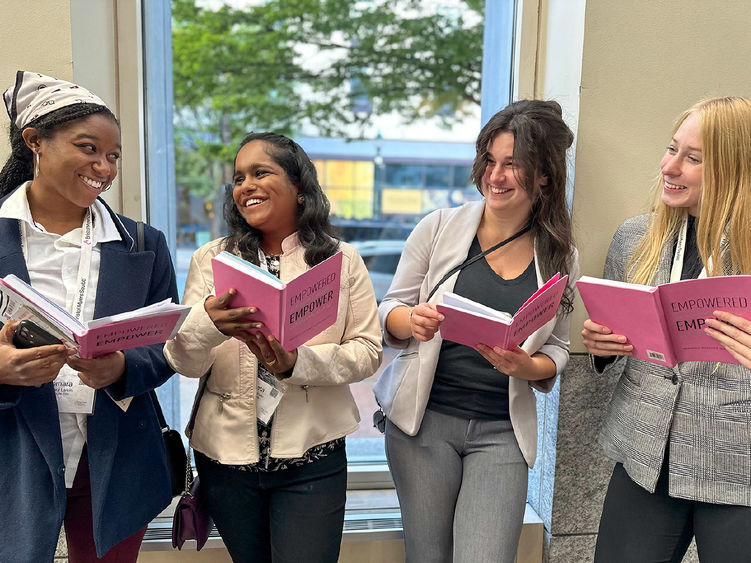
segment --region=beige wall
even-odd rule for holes
[[[0,36],[3,56],[0,60],[0,91],[4,91],[14,83],[16,70],[31,70],[70,80],[73,76],[73,60],[70,27],[70,0],[47,0],[31,2],[27,0],[3,0],[2,5],[4,17],[0,19]],[[0,117],[0,162],[4,163],[9,154],[8,135],[8,118],[3,105]]]
[[[600,275],[612,234],[623,219],[648,210],[648,189],[658,172],[659,161],[668,142],[673,119],[682,111],[701,98],[716,95],[751,95],[751,66],[748,61],[751,50],[751,3],[746,0],[709,1],[705,0],[590,0],[586,5],[579,114],[574,201],[574,220],[583,274]],[[578,335],[585,314],[580,304],[572,324],[573,350],[583,352]]]

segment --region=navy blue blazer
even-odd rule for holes
[[[101,390],[96,391],[95,411],[88,419],[87,446],[91,480],[94,538],[97,553],[100,557],[114,545],[146,525],[171,502],[171,490],[163,438],[148,391],[164,383],[173,373],[162,353],[162,345],[151,345],[125,351],[125,373],[122,379],[107,389],[115,398],[134,397],[126,413]],[[0,561],[52,561],[66,508],[63,455],[57,405],[52,383],[38,387],[0,385]],[[103,243],[95,306],[95,318],[112,315],[170,298],[178,302],[175,274],[164,235],[156,229],[145,226],[145,251],[139,253],[136,246],[136,222],[115,214],[107,207],[123,240]],[[21,247],[18,220],[0,218],[0,278],[11,273],[29,282],[29,277]]]

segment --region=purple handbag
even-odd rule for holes
[[[200,482],[198,476],[194,477],[190,461],[190,446],[187,453],[187,460],[185,478],[185,486],[174,512],[172,530],[172,547],[181,550],[186,540],[196,540],[198,552],[202,549],[206,543],[213,527],[213,521],[209,513],[204,500],[200,493]],[[190,437],[192,433],[199,404],[205,389],[210,372],[203,378],[192,409],[186,433]]]
[[[201,484],[197,475],[183,493],[177,504],[173,518],[172,535],[172,547],[180,550],[186,540],[196,539],[197,549],[199,552],[206,543],[213,526],[213,521],[200,495],[199,488]]]

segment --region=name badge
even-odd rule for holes
[[[284,393],[285,389],[285,385],[274,377],[274,376],[259,370],[257,379],[256,394],[257,418],[262,424],[267,425],[271,419]]]
[[[77,372],[68,366],[64,365],[53,383],[59,412],[64,413],[87,414],[92,414],[94,409],[95,390],[83,383],[79,377]]]

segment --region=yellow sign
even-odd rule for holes
[[[381,212],[385,214],[420,214],[422,211],[422,192],[418,189],[383,189],[381,193]]]

